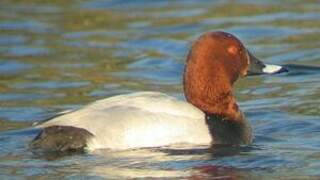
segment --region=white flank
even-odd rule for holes
[[[186,143],[206,145],[211,143],[211,137],[207,126],[205,122],[205,117],[204,113],[192,105],[184,101],[179,100],[161,93],[155,92],[142,92],[116,96],[97,101],[84,107],[53,119],[37,126],[39,127],[46,127],[54,125],[61,125],[72,126],[85,129],[95,136],[88,142],[88,149],[91,150],[102,148],[117,149],[123,149],[145,147],[151,147],[162,146],[180,143]]]

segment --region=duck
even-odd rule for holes
[[[75,151],[82,150],[89,151],[99,149],[123,150],[130,149],[159,147],[183,144],[210,146],[218,144],[229,145],[244,145],[252,143],[253,138],[251,126],[240,109],[233,92],[233,85],[240,78],[251,75],[274,74],[288,71],[283,66],[277,65],[265,64],[253,55],[238,38],[230,33],[221,31],[205,32],[192,44],[186,59],[185,68],[183,74],[183,87],[185,100],[178,99],[164,93],[147,91],[118,95],[95,101],[76,110],[65,112],[35,126],[39,131],[30,144],[31,148],[52,151]]]

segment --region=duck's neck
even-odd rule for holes
[[[216,69],[213,72],[207,69],[215,67],[204,66],[193,64],[194,65],[187,64],[184,74],[184,90],[187,101],[201,110],[205,113],[205,120],[213,139],[213,144],[248,144],[252,141],[251,132],[251,127],[246,121],[243,114],[239,109],[232,91],[232,84],[230,80],[226,78],[225,73],[222,69]],[[186,63],[193,63],[189,61]]]
[[[204,63],[207,61],[196,60],[189,56],[187,63],[184,74],[184,90],[187,101],[200,109],[207,114],[216,115],[222,117],[227,120],[237,121],[241,121],[243,118],[241,111],[239,109],[235,99],[232,92],[232,86],[233,82],[229,77],[225,71],[218,62]]]
[[[242,144],[250,144],[252,141],[252,131],[250,126],[248,122],[247,124],[244,118],[240,121],[242,122],[225,120],[224,117],[215,115],[207,114],[206,113],[206,117],[205,121],[207,125],[211,135],[212,136],[213,144],[231,144],[235,145]]]

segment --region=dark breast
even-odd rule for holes
[[[229,120],[215,115],[210,115],[206,114],[206,122],[209,128],[210,133],[213,139],[213,144],[228,144],[232,145],[249,144],[252,142],[252,130],[249,124],[244,120],[240,122],[236,121]]]

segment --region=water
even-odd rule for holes
[[[274,178],[291,179],[320,179],[320,173],[320,90],[320,69],[290,65],[291,73],[269,76],[257,76],[240,80],[236,86],[236,95],[240,105],[254,129],[255,139],[252,145],[238,148],[232,147],[216,147],[212,150],[201,147],[178,150],[162,148],[145,149],[116,152],[101,150],[91,154],[64,155],[58,154],[38,154],[30,152],[27,145],[37,132],[27,130],[34,122],[48,118],[63,110],[80,107],[85,104],[101,98],[123,93],[145,90],[161,91],[182,99],[181,75],[186,54],[191,42],[204,31],[221,30],[230,32],[239,37],[254,54],[269,63],[284,64],[300,64],[312,66],[320,66],[320,20],[320,5],[318,1],[253,1],[249,0],[239,1],[148,1],[144,0],[128,1],[71,1],[1,0],[0,5],[0,172],[0,179],[64,178],[69,179],[87,178],[98,179],[136,178],[201,179],[221,178],[230,179],[242,178],[247,179],[270,179]]]

